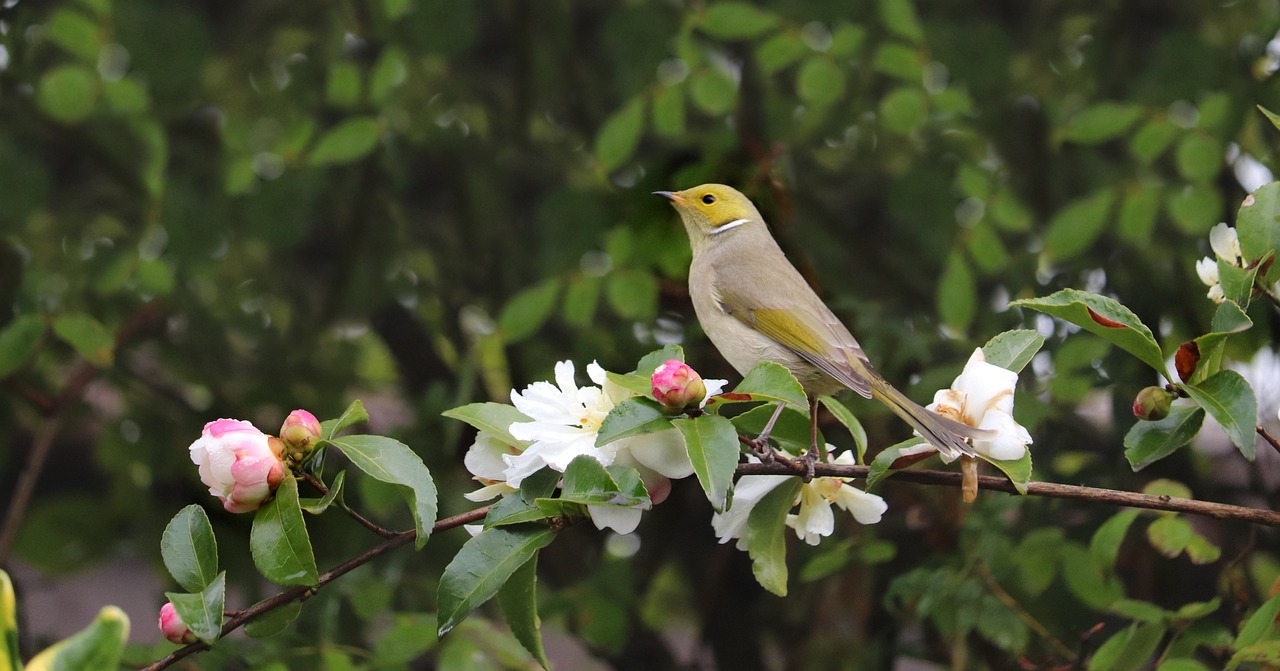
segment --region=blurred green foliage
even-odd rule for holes
[[[1037,478],[1137,490],[1156,477],[1184,481],[1197,498],[1265,505],[1275,494],[1241,457],[1185,450],[1134,475],[1122,453],[1132,396],[1155,381],[1142,363],[1007,303],[1071,286],[1117,297],[1154,329],[1166,351],[1207,330],[1214,307],[1193,272],[1211,226],[1235,216],[1247,160],[1275,168],[1280,135],[1254,105],[1280,109],[1275,77],[1280,3],[914,3],[906,0],[739,3],[366,0],[336,3],[103,0],[11,0],[0,6],[0,381],[0,495],[7,502],[50,414],[63,419],[10,557],[56,575],[114,556],[144,557],[164,576],[158,541],[172,513],[195,501],[210,509],[228,581],[243,600],[266,594],[248,558],[248,522],[216,510],[185,453],[206,420],[245,417],[269,432],[296,406],[332,417],[357,396],[368,404],[372,428],[413,446],[437,478],[443,515],[463,511],[469,431],[439,412],[473,400],[501,400],[567,358],[628,372],[639,355],[676,340],[706,377],[734,377],[699,331],[682,284],[690,252],[672,212],[649,192],[715,180],[739,186],[760,205],[781,243],[888,376],[920,401],[952,379],[972,349],[1006,328],[1037,327],[1051,339],[1024,376],[1018,419],[1033,431]],[[1138,668],[1154,651],[1212,669],[1225,663],[1245,614],[1265,601],[1280,570],[1274,535],[1226,523],[1125,513],[1119,530],[1109,509],[990,495],[965,508],[954,494],[889,482],[886,522],[815,549],[790,542],[803,582],[782,602],[755,586],[745,554],[715,544],[703,493],[686,482],[641,525],[639,551],[582,527],[563,532],[538,563],[549,655],[593,655],[618,668],[661,668],[713,657],[718,668],[890,668],[896,659],[923,658],[962,668],[1013,668],[1020,657],[1047,668],[1096,651],[1097,668]],[[464,540],[457,531],[359,570],[305,605],[297,622],[274,638],[221,642],[200,668],[402,668],[425,656],[443,669],[482,656],[484,669],[531,663],[503,626],[474,615],[437,645],[434,592],[443,568]],[[310,521],[321,569],[372,544],[367,531],[333,515]],[[385,524],[412,524],[396,491],[364,478],[344,496]],[[1276,333],[1275,308],[1258,300],[1249,312],[1257,328],[1231,339],[1227,358],[1246,361]],[[874,453],[903,437],[904,428],[872,404],[853,403]],[[1280,394],[1259,392],[1260,414],[1273,418]],[[127,655],[139,663],[168,649],[140,646]],[[1236,647],[1263,641],[1260,619]],[[1223,603],[1184,614],[1188,603]]]

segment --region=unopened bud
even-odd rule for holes
[[[290,413],[281,427],[279,437],[286,447],[286,451],[292,461],[298,462],[308,457],[322,437],[322,429],[320,423],[314,415],[306,410],[298,409]]]
[[[1170,412],[1172,401],[1176,398],[1175,394],[1157,386],[1149,386],[1140,391],[1133,402],[1132,409],[1134,416],[1144,420],[1153,421],[1164,419]]]
[[[651,379],[654,398],[666,409],[676,411],[700,407],[707,395],[706,385],[697,372],[680,360],[672,359],[659,366],[654,372]]]
[[[171,602],[167,602],[160,610],[158,624],[159,628],[166,639],[176,644],[187,644],[194,643],[198,637],[193,633],[184,621],[180,618]]]

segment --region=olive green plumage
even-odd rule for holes
[[[693,254],[689,275],[689,290],[697,316],[708,337],[733,367],[744,375],[761,361],[773,361],[786,367],[794,374],[810,397],[851,389],[868,398],[876,397],[917,430],[923,437],[946,455],[975,454],[965,438],[979,435],[983,432],[927,411],[885,381],[868,360],[857,341],[814,292],[776,244],[757,208],[742,193],[725,185],[707,184],[676,192],[656,192],[669,200],[680,215],[689,236]]]

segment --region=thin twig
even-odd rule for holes
[[[1280,442],[1273,436],[1261,425],[1256,425],[1255,428],[1257,433],[1274,449],[1278,452],[1280,452]]]
[[[384,538],[391,538],[401,534],[399,532],[384,528],[368,519],[353,509],[339,502],[335,501],[336,506],[345,512],[359,523],[374,533]],[[314,488],[323,496],[327,495],[329,491],[328,487],[311,473],[303,471],[301,474],[303,479]]]
[[[224,637],[254,619],[276,608],[291,602],[306,600],[337,578],[390,551],[413,542],[416,537],[414,529],[395,533],[392,537],[349,560],[338,565],[320,575],[315,585],[292,587],[241,611],[222,625],[220,637]],[[159,671],[192,654],[208,650],[211,645],[202,641],[182,647],[163,658],[143,667],[140,671]],[[432,534],[483,519],[490,509],[486,506],[481,508],[440,520],[433,527]]]
[[[1197,514],[1221,519],[1236,520],[1280,528],[1280,512],[1162,495],[1158,496],[1117,490],[1042,482],[1029,482],[1027,486],[1027,495],[1074,500],[1081,500],[1110,505]],[[962,481],[961,473],[929,470],[902,470],[892,472],[892,479],[918,484],[959,487]],[[854,478],[865,478],[871,469],[867,466],[835,464],[816,464],[815,475]],[[788,466],[768,464],[740,464],[737,469],[738,475],[792,475],[793,471]],[[1013,484],[1003,477],[978,476],[979,487],[984,490],[1018,493]]]
[[[1076,657],[1075,653],[1069,648],[1032,615],[1011,595],[1001,586],[990,569],[985,563],[980,561],[977,565],[977,569],[984,582],[993,595],[1007,607],[1014,611],[1023,622],[1033,631],[1043,639],[1061,656],[1065,659],[1074,661]]]

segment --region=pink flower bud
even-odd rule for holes
[[[1133,414],[1140,419],[1151,421],[1161,420],[1167,417],[1170,411],[1172,401],[1176,398],[1174,394],[1158,386],[1149,386],[1140,391],[1134,401],[1132,408]]]
[[[700,407],[707,394],[706,386],[697,372],[680,360],[672,359],[659,366],[654,372],[651,379],[654,398],[665,408],[676,411]]]
[[[309,455],[322,435],[322,429],[320,423],[312,413],[302,409],[292,411],[285,420],[280,430],[279,437],[284,443],[290,456],[299,461]]]
[[[167,602],[160,610],[158,624],[159,628],[166,639],[176,644],[187,644],[194,643],[198,637],[192,632],[184,621],[180,618],[171,602]]]
[[[264,434],[246,420],[220,419],[206,424],[201,436],[189,448],[192,461],[198,466],[201,479],[209,488],[210,493],[222,501],[225,509],[234,513],[250,512],[260,507],[271,495],[283,479],[285,470],[280,449],[283,443]]]

